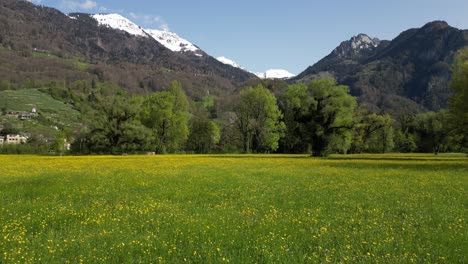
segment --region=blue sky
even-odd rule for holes
[[[342,0],[295,0],[281,1],[243,0],[227,1],[219,0],[191,1],[169,0],[162,1],[156,0],[33,0],[33,2],[56,8],[64,12],[111,13],[119,13],[147,28],[167,28],[195,44],[213,56],[224,56],[233,60],[250,70],[260,72],[271,68],[284,69],[297,74],[330,53],[340,42],[360,33],[365,33],[373,37],[390,40],[406,29],[422,26],[426,23],[435,20],[444,20],[454,27],[468,30],[468,0],[356,0],[352,1]]]

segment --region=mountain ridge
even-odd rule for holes
[[[225,94],[233,92],[239,84],[256,77],[252,74],[243,70],[227,66],[208,55],[201,57],[172,51],[152,38],[140,37],[108,27],[99,26],[98,22],[88,14],[80,13],[72,13],[67,15],[53,8],[35,5],[29,2],[13,0],[3,0],[0,4],[0,43],[8,49],[23,51],[26,55],[38,50],[64,57],[78,57],[90,64],[89,78],[98,78],[118,84],[129,91],[139,93],[161,89],[166,86],[173,80],[180,80],[188,94],[193,97],[203,97],[209,90],[211,94]],[[61,82],[66,80],[66,76],[58,76],[54,79]],[[100,72],[98,77],[92,72]]]
[[[280,79],[285,80],[291,78],[295,76],[295,74],[289,72],[289,71],[281,69],[270,69],[264,72],[256,72],[250,71],[246,69],[242,66],[234,61],[223,56],[215,58],[219,61],[225,64],[238,68],[248,71],[254,74],[261,79]]]
[[[350,86],[351,94],[358,97],[360,104],[375,112],[388,112],[396,115],[402,108],[414,113],[429,110],[436,111],[446,107],[450,92],[448,88],[450,77],[450,66],[456,51],[468,45],[468,30],[462,30],[452,27],[446,21],[432,21],[419,28],[409,29],[401,33],[391,41],[379,40],[377,46],[370,43],[358,52],[350,48],[354,37],[349,40],[343,42],[328,55],[295,77],[290,82],[305,82],[325,76],[335,78],[339,83]]]
[[[15,64],[0,75],[11,79],[11,83],[26,82],[32,78],[50,77],[54,81],[69,83],[83,78],[115,83],[133,93],[143,93],[163,89],[173,80],[180,80],[189,96],[198,100],[208,95],[229,95],[241,88],[247,81],[258,78],[233,61],[216,59],[188,41],[171,32],[156,30],[150,34],[146,30],[120,15],[113,20],[122,24],[106,26],[104,14],[93,15],[81,13],[73,13],[66,15],[55,9],[31,4],[27,1],[3,0],[0,4],[0,42],[6,51],[15,49],[16,53],[4,53],[4,60]],[[413,112],[442,109],[446,107],[449,94],[450,66],[457,50],[468,45],[468,31],[454,28],[443,21],[432,21],[420,27],[404,31],[391,41],[374,38],[362,33],[342,42],[325,57],[295,77],[287,79],[287,83],[302,82],[306,83],[316,78],[333,77],[339,83],[350,87],[351,94],[358,97],[360,104],[375,112],[397,112],[403,109]],[[24,58],[34,56],[37,52],[67,59],[63,63],[47,62],[57,68],[20,65]],[[87,64],[84,71],[62,66],[72,60]],[[261,77],[271,77],[266,73],[256,73]],[[284,75],[275,75],[271,78],[283,79]],[[9,78],[16,73],[16,78]]]

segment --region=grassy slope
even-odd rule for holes
[[[181,262],[204,263],[222,262],[247,263],[359,262],[364,263],[463,263],[468,261],[466,219],[466,210],[468,191],[468,158],[461,156],[439,156],[421,155],[337,156],[327,159],[314,159],[303,156],[240,156],[174,156],[72,157],[0,156],[0,206],[0,247],[4,253],[0,258],[3,262],[46,263],[84,262],[89,263]]]
[[[37,120],[25,121],[21,121],[14,119],[0,117],[0,121],[14,123],[22,128],[26,132],[32,132],[39,131],[43,132],[51,129],[51,125],[63,126],[73,128],[78,126],[79,122],[79,112],[70,105],[54,99],[49,95],[34,89],[22,89],[20,90],[12,90],[0,91],[0,107],[15,111],[30,111],[33,107],[37,108],[41,116],[44,117],[46,122],[38,122]]]

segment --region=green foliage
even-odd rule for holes
[[[202,102],[201,103],[204,108],[209,112],[210,116],[214,118],[217,116],[215,104],[216,96],[206,96],[202,98]]]
[[[236,123],[242,137],[244,151],[248,152],[252,151],[257,153],[273,151],[277,150],[279,146],[278,142],[283,135],[285,128],[284,122],[280,121],[282,114],[277,105],[276,97],[267,89],[260,85],[255,88],[249,87],[241,91],[239,101],[235,109],[235,112],[237,116]]]
[[[88,130],[84,137],[77,140],[80,144],[84,141],[87,149],[92,153],[105,153],[118,154],[148,150],[151,138],[151,132],[146,127],[142,125],[139,119],[139,111],[138,107],[125,97],[121,96],[116,96],[112,98],[107,98],[99,103],[97,109],[89,114],[88,118],[90,122]]]
[[[353,112],[356,106],[356,99],[349,95],[349,89],[345,86],[337,86],[333,79],[321,79],[312,81],[307,88],[301,84],[289,86],[286,91],[285,98],[287,110],[286,121],[289,127],[288,132],[291,137],[290,146],[294,147],[300,144],[301,139],[306,144],[310,144],[313,156],[327,156],[331,153],[336,152],[346,153],[350,146],[351,142],[353,125]]]
[[[284,151],[291,153],[306,153],[309,149],[309,144],[304,144],[304,142],[310,142],[309,134],[306,127],[303,123],[304,118],[308,116],[310,107],[313,103],[313,98],[309,94],[309,88],[303,84],[295,84],[289,86],[282,98],[284,116],[284,120],[286,127],[285,135],[281,141]]]
[[[24,155],[28,154],[41,155],[48,155],[49,153],[50,148],[49,144],[44,143],[38,144],[32,144],[28,143],[26,144],[10,144],[0,145],[0,154],[15,155]]]
[[[415,131],[418,138],[417,144],[419,152],[432,152],[434,153],[445,152],[451,149],[451,141],[449,135],[450,131],[446,125],[448,122],[448,115],[446,111],[442,111],[440,112],[429,112],[417,115],[415,119],[415,123],[416,127]]]
[[[55,138],[52,144],[52,151],[57,155],[58,155],[62,156],[64,153],[66,149],[65,148],[65,142],[66,138],[63,132],[61,131],[57,131],[55,137]]]
[[[39,115],[33,116],[31,120],[22,120],[0,116],[0,124],[5,124],[9,123],[14,127],[21,132],[27,132],[33,134],[39,134],[49,138],[54,138],[56,130],[52,127],[56,126],[62,129],[75,130],[81,126],[81,114],[73,105],[54,98],[48,94],[36,89],[22,89],[18,90],[12,90],[0,91],[0,104],[3,112],[12,111],[21,111],[30,112],[34,106],[37,110]]]
[[[154,140],[152,144],[157,153],[175,152],[181,149],[188,137],[189,131],[188,125],[189,115],[188,109],[189,105],[187,98],[179,82],[174,81],[170,84],[169,88],[161,92],[157,92],[150,96],[143,102],[140,115],[143,124],[147,127],[152,130]]]
[[[401,129],[397,129],[395,133],[394,139],[395,143],[395,150],[399,152],[406,153],[410,153],[416,151],[417,149],[416,141],[413,134],[406,132],[408,131],[402,131]]]
[[[462,146],[468,151],[468,80],[468,48],[460,50],[455,59],[452,69],[452,80],[450,86],[453,94],[449,102],[449,121],[453,129],[456,134],[462,135]]]
[[[356,124],[353,133],[353,140],[351,150],[354,153],[361,153],[365,152],[370,153],[383,153],[392,151],[394,147],[394,136],[393,127],[394,119],[389,115],[378,115],[374,113],[364,112],[357,111],[357,116],[355,116],[355,120]]]
[[[6,123],[4,128],[0,130],[0,136],[5,136],[11,134],[19,134],[21,131],[17,128],[12,126],[11,124],[7,123]]]
[[[187,149],[199,153],[209,153],[213,151],[216,145],[220,139],[220,130],[218,126],[215,122],[211,120],[206,117],[193,116],[189,123],[190,133],[187,143]]]

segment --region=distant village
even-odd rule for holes
[[[0,135],[0,147],[4,145],[11,145],[26,144],[31,136],[31,133],[22,133],[20,134],[8,134]],[[32,120],[38,116],[38,109],[34,107],[29,111],[14,111],[10,110],[4,111],[1,115],[6,118],[25,120]],[[70,149],[70,145],[65,139],[64,145],[64,149],[69,150]],[[4,127],[0,125],[0,131]],[[50,140],[46,139],[44,140],[47,142]],[[53,128],[58,129],[57,126]]]
[[[17,118],[23,120],[29,120],[34,118],[38,116],[37,110],[34,106],[30,112],[26,111],[6,111],[3,115],[8,118]],[[24,144],[28,141],[28,136],[26,135],[14,134],[8,134],[4,136],[0,136],[0,145],[11,144]]]

